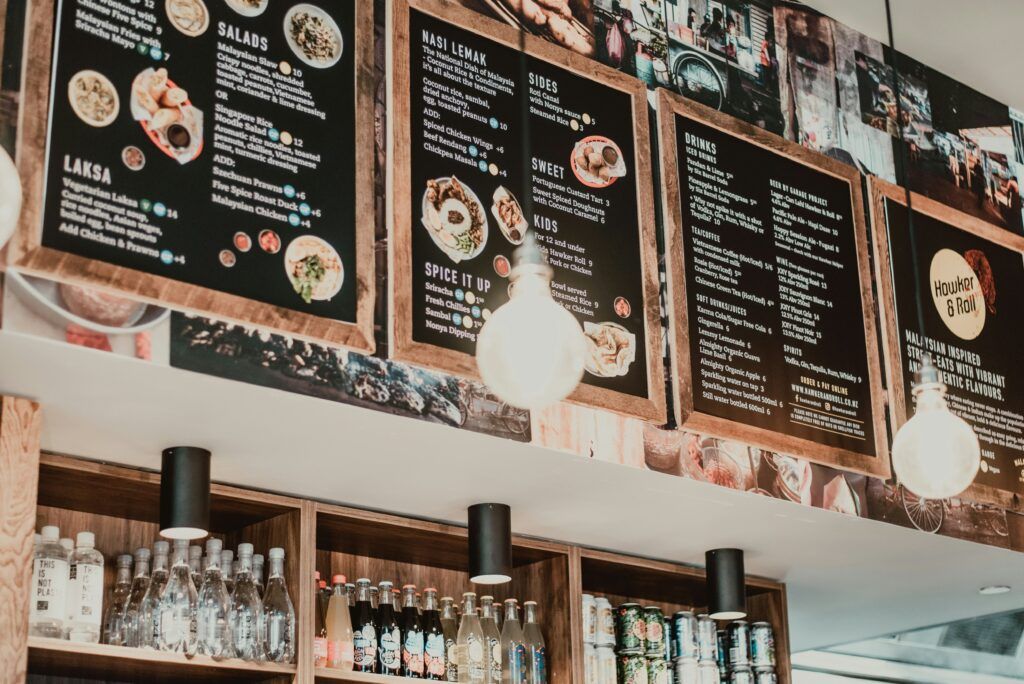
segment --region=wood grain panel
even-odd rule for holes
[[[658,126],[668,294],[670,313],[669,341],[677,424],[691,431],[734,440],[772,451],[796,455],[821,464],[883,478],[890,476],[889,446],[883,418],[885,398],[875,322],[875,307],[861,176],[856,169],[743,122],[664,90],[659,90]],[[768,150],[849,184],[854,227],[865,343],[875,440],[875,456],[834,447],[695,411],[692,393],[693,373],[690,346],[689,314],[686,293],[685,245],[676,125],[676,117],[689,118],[751,144]]]
[[[0,680],[5,684],[17,684],[25,680],[27,665],[27,644],[31,588],[41,417],[39,404],[25,399],[4,396],[0,401],[0,635]]]
[[[55,0],[34,0],[29,4],[16,159],[23,185],[24,206],[17,231],[7,250],[7,263],[26,273],[124,295],[137,300],[238,323],[266,328],[287,336],[374,353],[373,319],[375,288],[374,233],[374,112],[373,3],[351,0],[356,5],[355,50],[356,86],[354,100],[355,120],[356,214],[354,226],[356,250],[356,322],[342,322],[252,300],[133,269],[118,266],[41,246],[51,68],[53,52]]]

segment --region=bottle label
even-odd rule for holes
[[[544,684],[546,681],[546,650],[543,646],[538,648],[532,647],[531,670],[531,674],[532,684]]]
[[[64,560],[51,558],[35,558],[33,565],[33,575],[32,579],[33,593],[33,599],[31,605],[32,618],[64,621],[67,613],[67,600],[66,596],[69,572],[68,562]]]
[[[484,645],[481,639],[474,635],[468,636],[464,647],[466,651],[466,661],[469,671],[469,680],[472,682],[480,682],[484,681],[486,674],[484,659]]]
[[[445,674],[445,644],[443,635],[439,634],[427,634],[424,649],[424,664],[427,673],[439,678]]]
[[[328,643],[326,638],[322,637],[315,637],[313,643],[313,650],[314,660],[317,665],[322,665],[327,662],[328,654]]]
[[[382,674],[394,673],[399,669],[401,660],[401,638],[399,629],[382,631],[379,643],[379,657],[382,668]]]
[[[446,639],[445,643],[446,653],[446,668],[447,682],[458,682],[458,648],[455,639]]]
[[[489,637],[487,639],[488,649],[490,653],[490,665],[489,672],[491,684],[500,684],[501,680],[502,662],[500,640]]]
[[[526,649],[522,643],[518,643],[510,646],[508,650],[510,681],[511,684],[527,684],[528,678],[528,674],[526,664]]]
[[[364,668],[372,668],[376,660],[376,632],[372,625],[367,624],[360,630],[355,630],[353,639],[354,647],[354,665]]]
[[[103,592],[103,567],[78,563],[71,566],[69,588],[70,619],[75,622],[99,626],[101,621],[101,611]]]
[[[353,643],[342,640],[332,640],[327,642],[327,646],[328,650],[327,659],[330,666],[335,667],[343,666],[342,669],[346,669],[354,663],[354,648]]]
[[[402,660],[403,666],[407,672],[416,673],[422,675],[424,666],[424,640],[422,631],[411,631],[406,633],[402,649]]]

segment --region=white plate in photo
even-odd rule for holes
[[[334,19],[322,9],[309,3],[300,3],[289,9],[284,18],[283,28],[287,43],[295,55],[306,64],[315,68],[328,68],[334,65],[340,60],[343,50],[343,40],[341,31]]]
[[[444,242],[440,235],[442,231],[429,220],[428,216],[438,213],[431,205],[427,197],[429,190],[424,191],[421,203],[421,222],[436,245],[456,263],[473,259],[483,251],[487,243],[489,231],[487,215],[483,205],[473,190],[459,179],[459,184],[463,187],[468,202],[476,205],[482,220],[482,235],[480,243],[470,253],[464,252]],[[450,183],[452,177],[438,177],[433,180],[441,186]]]
[[[267,8],[269,0],[225,0],[227,5],[238,14],[247,17],[253,17],[261,15]]]
[[[73,111],[84,122],[93,127],[105,127],[114,121],[118,115],[120,106],[119,97],[113,83],[104,75],[96,71],[87,69],[77,72],[68,81],[68,98]]]
[[[210,20],[209,12],[203,0],[165,0],[165,12],[172,25],[183,34],[190,37],[196,37],[202,35],[208,29]]]
[[[311,289],[311,301],[326,301],[331,299],[340,291],[344,281],[344,268],[340,257],[336,249],[324,240],[314,235],[303,235],[293,239],[285,250],[284,259],[286,274],[293,286],[296,284],[295,268],[305,259],[312,256],[318,256],[325,269],[324,277]]]

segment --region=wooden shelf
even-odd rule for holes
[[[271,663],[252,663],[240,660],[216,661],[207,656],[196,656],[190,659],[181,654],[88,643],[80,643],[31,636],[28,641],[29,649],[29,667],[32,674],[73,677],[98,677],[106,680],[160,682],[191,681],[263,681],[280,679],[291,681],[296,671],[296,666]]]
[[[321,680],[342,681],[357,684],[396,684],[396,682],[405,678],[388,675],[384,675],[349,671],[348,672],[335,669],[319,667],[315,669],[315,675],[316,679]]]

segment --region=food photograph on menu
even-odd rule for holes
[[[164,0],[143,5],[130,3],[111,13],[86,0],[57,1],[42,224],[42,246],[204,288],[337,321],[357,322],[355,120],[355,44],[356,2],[309,3],[262,0]]]
[[[651,390],[648,350],[651,313],[645,303],[648,248],[639,208],[647,170],[637,168],[636,102],[642,87],[621,88],[534,55],[525,56],[512,46],[422,10],[413,2],[409,10],[409,111],[424,114],[411,117],[409,153],[411,287],[411,343],[436,347],[469,359],[475,353],[477,336],[493,312],[509,300],[514,252],[532,233],[553,269],[552,296],[578,319],[587,344],[584,384],[646,400]],[[524,153],[519,138],[527,132],[533,142]]]

